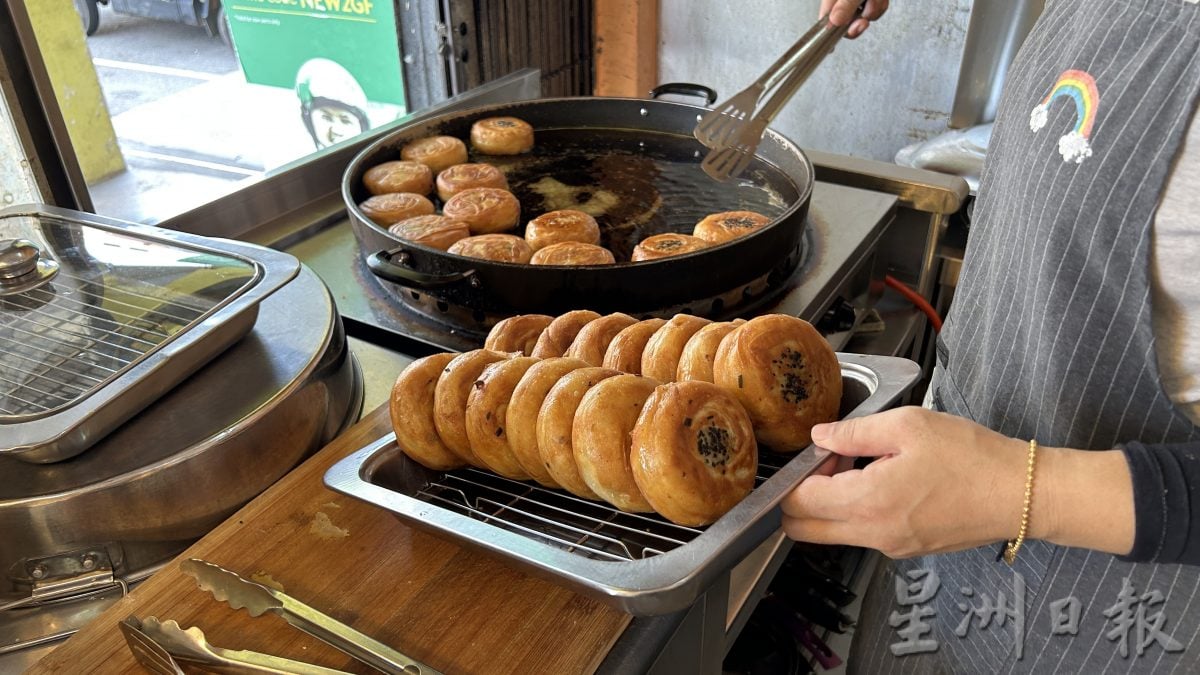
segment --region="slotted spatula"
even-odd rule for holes
[[[826,24],[824,17],[815,24],[749,86],[706,114],[697,125],[694,131],[694,137],[707,147],[720,147],[736,136],[740,124],[751,117],[758,107],[760,99],[779,84],[793,69],[806,49]]]
[[[744,90],[705,115],[695,127],[694,137],[712,150],[702,164],[705,171],[715,179],[724,181],[744,170],[755,151],[763,133],[769,123],[845,33],[852,21],[843,26],[834,26],[823,16],[757,80]]]

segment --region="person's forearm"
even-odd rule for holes
[[[1059,545],[1092,549],[1122,555],[1129,553],[1133,546],[1135,530],[1135,513],[1132,481],[1128,465],[1121,451],[1087,451],[1048,447],[1038,449],[1034,491],[1029,522],[1030,538],[1045,540]]]

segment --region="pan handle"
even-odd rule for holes
[[[650,99],[656,99],[665,94],[688,95],[706,98],[706,104],[710,106],[714,104],[718,98],[717,92],[713,89],[706,86],[692,83],[679,82],[677,83],[668,83],[662,84],[652,89],[649,93]]]
[[[479,282],[474,269],[448,274],[432,274],[419,272],[394,261],[393,257],[405,252],[402,247],[389,250],[379,251],[367,257],[367,266],[373,274],[382,279],[405,287],[420,290],[442,289],[464,283],[468,283],[474,287],[479,287]]]

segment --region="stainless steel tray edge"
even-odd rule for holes
[[[371,467],[399,452],[391,433],[338,461],[326,472],[324,483],[333,490],[389,510],[415,527],[515,562],[532,574],[563,584],[634,615],[662,615],[690,606],[721,573],[731,568],[779,528],[778,504],[792,487],[815,470],[828,455],[812,447],[800,453],[729,512],[689,543],[659,555],[633,561],[604,561],[585,558],[368,482]],[[890,407],[920,379],[919,365],[904,358],[838,353],[843,375],[867,386],[871,394],[842,419],[867,415]]]
[[[150,240],[217,252],[239,258],[255,267],[255,280],[246,288],[215,307],[191,330],[183,332],[106,385],[71,407],[46,418],[26,421],[6,428],[17,436],[0,448],[0,454],[35,463],[49,463],[64,460],[83,452],[97,440],[141,410],[167,390],[202,366],[248,332],[256,320],[259,302],[298,276],[301,264],[294,256],[262,247],[229,240],[210,238],[78,212],[42,204],[26,204],[0,209],[0,218],[21,215],[54,217],[95,227],[131,234]],[[53,433],[59,427],[67,431]]]

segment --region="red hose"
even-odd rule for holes
[[[935,310],[926,299],[895,278],[890,275],[885,275],[885,283],[890,287],[896,290],[913,304],[926,315],[932,326],[935,332],[940,332],[942,325],[942,321]]]

